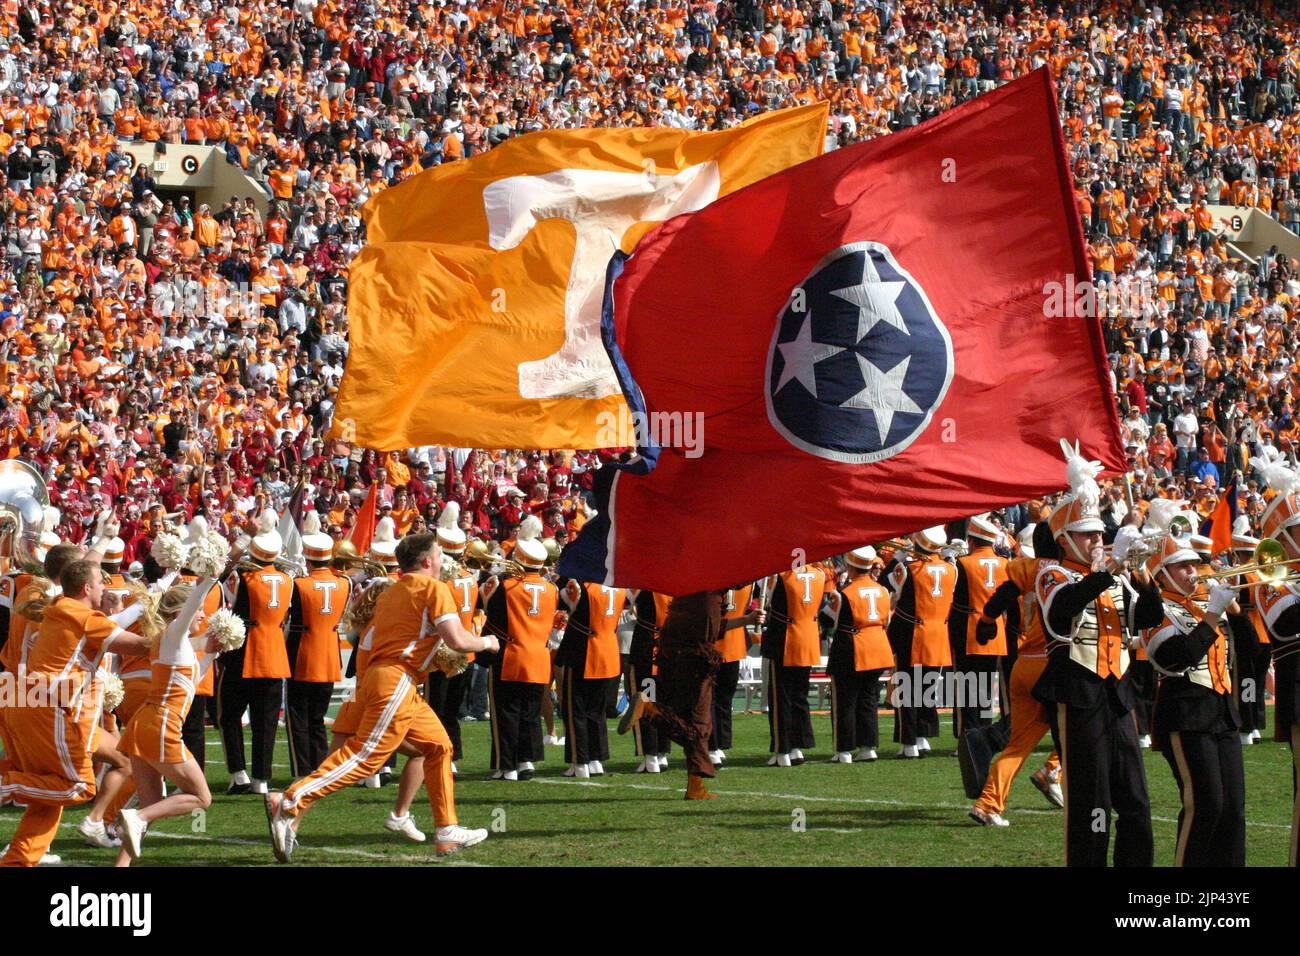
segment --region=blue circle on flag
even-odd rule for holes
[[[900,266],[887,246],[877,242],[856,242],[833,249],[817,264],[805,280],[795,287],[778,317],[767,363],[765,395],[770,423],[793,445],[819,457],[849,463],[867,463],[883,460],[901,452],[925,431],[952,382],[954,365],[951,338],[920,285]]]

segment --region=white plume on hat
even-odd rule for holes
[[[1067,481],[1074,499],[1086,506],[1098,507],[1100,502],[1100,489],[1095,480],[1096,476],[1104,469],[1100,461],[1084,459],[1080,452],[1078,439],[1072,447],[1063,437],[1060,442],[1067,464]]]
[[[540,568],[544,565],[548,557],[548,553],[540,541],[535,537],[521,537],[517,539],[514,554],[516,560],[528,567]]]
[[[283,542],[277,528],[279,518],[275,511],[268,508],[259,515],[256,522],[256,534],[252,537],[251,551],[254,558],[265,561],[272,561],[278,557],[283,546]]]
[[[43,510],[43,514],[42,531],[53,533],[61,521],[61,513],[58,508],[46,505]]]
[[[1244,514],[1239,514],[1233,523],[1232,529],[1232,533],[1236,535],[1249,536],[1251,531],[1250,522],[1248,516]]]
[[[386,516],[377,522],[375,532],[370,545],[370,551],[374,556],[390,561],[395,558],[395,553],[397,545],[395,521],[390,516]]]
[[[530,514],[523,518],[516,535],[516,541],[535,540],[539,539],[543,530],[543,525],[541,520],[536,515]]]
[[[1249,459],[1250,465],[1261,473],[1265,483],[1269,488],[1283,494],[1296,490],[1300,482],[1300,476],[1283,461],[1275,461],[1269,458],[1253,457]]]
[[[308,535],[319,534],[321,531],[321,525],[319,515],[314,511],[310,511],[305,516],[302,523],[301,532],[304,536]]]
[[[304,555],[307,559],[315,561],[327,561],[332,557],[334,546],[334,539],[329,535],[322,532],[320,515],[315,511],[310,511],[303,518],[301,534]]]
[[[461,509],[459,502],[453,501],[447,503],[438,517],[436,533],[439,544],[446,551],[458,554],[466,546],[466,535],[459,527]]]
[[[1144,530],[1168,532],[1174,519],[1182,510],[1187,503],[1185,500],[1175,499],[1156,498],[1151,501],[1149,505],[1147,524]]]

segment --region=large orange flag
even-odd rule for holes
[[[827,105],[814,104],[765,114],[731,130],[702,133],[668,128],[555,130],[528,134],[472,159],[436,167],[378,195],[365,208],[368,242],[350,266],[350,353],[330,434],[381,451],[430,444],[476,447],[583,448],[634,444],[618,384],[599,337],[606,265],[616,248],[628,252],[656,222],[687,212],[823,152]]]

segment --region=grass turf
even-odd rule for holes
[[[674,747],[668,771],[657,776],[636,774],[630,737],[617,737],[611,720],[611,753],[606,776],[586,782],[563,778],[562,750],[551,746],[533,781],[513,783],[488,780],[488,724],[463,723],[466,758],[460,762],[455,796],[464,826],[498,828],[485,843],[440,861],[430,843],[414,844],[382,827],[397,788],[349,788],[319,801],[303,824],[297,865],[670,865],[1009,865],[1054,866],[1062,864],[1063,817],[1026,778],[1043,762],[1051,743],[1032,756],[1013,787],[1007,815],[1013,825],[1003,829],[977,827],[968,817],[948,719],[931,755],[916,761],[894,761],[897,746],[886,741],[875,764],[829,764],[829,717],[813,715],[818,744],[802,767],[766,768],[768,733],[764,714],[736,714],[735,744],[726,767],[710,786],[721,798],[706,803],[684,802],[685,777],[679,748]],[[260,796],[224,796],[228,779],[215,731],[209,730],[207,773],[215,799],[201,821],[181,817],[154,824],[138,865],[274,866]],[[1287,746],[1268,742],[1246,748],[1248,863],[1275,866],[1286,864],[1291,812],[1291,759]],[[1169,767],[1161,755],[1145,751],[1159,865],[1172,865],[1179,800]],[[86,847],[72,828],[87,811],[80,807],[68,811],[52,850],[73,865],[112,865],[116,851]],[[287,749],[282,732],[276,746],[276,787],[288,784]],[[11,807],[0,810],[0,845],[11,836],[20,812]],[[422,790],[413,810],[419,825],[432,835],[429,808]],[[893,715],[881,712],[881,738],[890,740]]]

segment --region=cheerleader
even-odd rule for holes
[[[156,820],[188,814],[209,807],[212,798],[203,771],[182,742],[182,729],[194,700],[195,689],[217,653],[242,645],[243,624],[228,611],[218,611],[209,618],[202,611],[209,590],[217,583],[229,549],[223,539],[213,533],[196,547],[209,552],[193,559],[190,566],[200,575],[197,583],[172,585],[158,598],[141,629],[154,635],[162,632],[151,668],[151,684],[148,698],[131,719],[120,739],[119,750],[130,757],[141,808],[120,810],[118,831],[123,844],[116,865],[127,866],[141,854],[141,841],[148,824]],[[163,798],[163,777],[180,789]],[[201,663],[195,650],[205,651]]]

